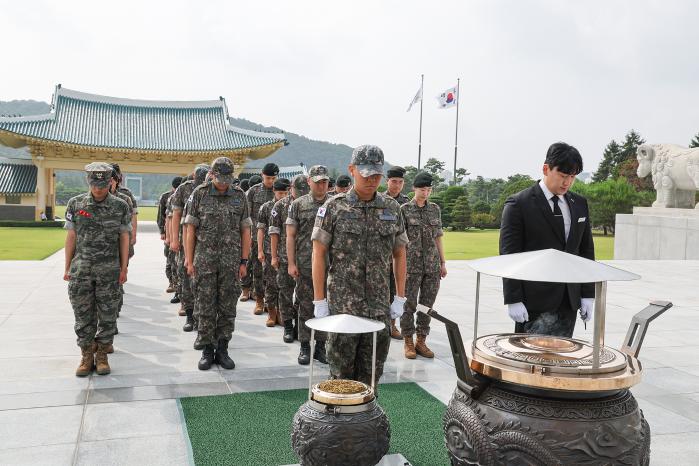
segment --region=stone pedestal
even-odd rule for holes
[[[633,214],[617,214],[615,230],[614,259],[677,260],[699,260],[699,209],[634,207]]]

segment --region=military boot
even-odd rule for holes
[[[242,292],[240,297],[240,301],[243,302],[245,302],[249,300],[250,298],[250,290],[251,289],[243,287],[245,288],[242,288]]]
[[[218,344],[215,355],[215,362],[225,369],[231,370],[235,368],[235,363],[230,357],[228,353],[228,341],[224,339],[219,339]]]
[[[106,345],[106,352],[107,354],[111,354],[114,353],[114,348],[112,343]]]
[[[178,312],[178,315],[181,316],[186,316],[187,314],[187,310],[182,306],[181,306]]]
[[[175,303],[180,303],[180,299],[178,294],[176,292],[172,299],[171,297],[170,303],[177,304]]]
[[[393,319],[391,325],[391,338],[399,340],[403,339],[403,338],[400,331],[396,326],[396,321],[397,320]]]
[[[254,315],[259,315],[263,314],[264,310],[264,298],[260,296],[256,296],[256,305],[254,311]]]
[[[210,369],[214,362],[215,357],[214,350],[214,345],[205,345],[202,352],[202,356],[198,364],[198,370],[206,370]]]
[[[404,337],[404,354],[407,359],[415,359],[416,357],[416,352],[414,343],[413,339],[413,335]]]
[[[325,342],[321,341],[316,341],[313,357],[316,360],[324,364],[327,364],[326,353]]]
[[[173,293],[175,291],[174,287],[172,283],[170,283],[166,289],[166,293]]]
[[[193,310],[187,310],[186,313],[186,322],[183,327],[183,331],[186,332],[191,332],[194,328]]]
[[[107,352],[109,344],[103,344],[97,343],[97,349],[95,355],[95,359],[96,373],[99,375],[108,375],[111,371],[108,361]]]
[[[298,363],[301,365],[308,365],[310,362],[310,342],[301,342],[301,347],[300,352],[298,358]]]
[[[294,340],[294,329],[293,320],[289,319],[289,320],[284,321],[284,328],[283,341],[286,343],[292,343]]]
[[[81,348],[82,355],[80,364],[76,371],[76,376],[83,377],[88,376],[93,369],[94,365],[94,355],[96,348],[96,343],[91,344]]]
[[[272,327],[276,326],[277,322],[278,314],[278,310],[273,306],[268,306],[268,310],[269,312],[266,324],[267,327]]]
[[[428,358],[434,358],[434,354],[432,350],[427,346],[425,342],[426,338],[426,335],[417,335],[417,342],[415,346],[415,350],[417,354],[423,357]]]

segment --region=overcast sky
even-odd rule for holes
[[[0,100],[29,99],[49,101],[55,84],[82,91],[122,97],[173,100],[226,99],[231,115],[278,127],[312,138],[351,145],[370,143],[381,146],[390,162],[416,166],[419,108],[405,112],[419,85],[421,72],[425,75],[423,158],[434,157],[453,165],[455,109],[438,110],[435,95],[461,81],[458,167],[466,167],[474,176],[503,177],[517,172],[538,175],[548,145],[560,139],[578,147],[584,158],[586,171],[595,171],[605,144],[634,128],[651,143],[669,142],[686,145],[699,128],[699,2],[666,0],[536,1],[531,0],[428,2],[388,1],[200,1],[36,2],[0,1],[0,20],[3,42]]]

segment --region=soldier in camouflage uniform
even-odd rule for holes
[[[108,348],[112,343],[116,328],[117,309],[119,297],[119,286],[127,280],[129,234],[131,227],[131,216],[129,207],[125,202],[109,193],[109,186],[112,167],[104,162],[95,162],[85,166],[90,190],[69,200],[66,210],[66,220],[65,227],[68,231],[66,238],[64,280],[68,281],[68,292],[75,316],[75,331],[82,356],[80,364],[76,371],[76,376],[87,376],[95,366],[98,375],[110,374],[107,352]]]
[[[413,183],[415,195],[413,200],[401,206],[401,212],[409,240],[407,248],[407,262],[406,297],[405,312],[401,318],[400,323],[404,344],[404,353],[406,358],[414,360],[417,354],[427,358],[433,358],[434,354],[427,346],[425,341],[429,332],[430,317],[424,314],[417,314],[417,330],[415,323],[415,313],[418,302],[430,308],[434,305],[440,285],[440,280],[447,274],[442,244],[441,212],[438,205],[427,200],[432,190],[433,177],[424,171],[416,176]],[[413,336],[417,332],[417,343],[413,342]]]
[[[201,185],[193,192],[185,221],[190,227],[186,245],[187,256],[194,259],[188,262],[188,274],[196,281],[196,305],[198,316],[198,333],[193,348],[204,351],[198,365],[200,370],[208,370],[214,362],[226,369],[232,369],[236,366],[228,353],[228,345],[234,331],[237,301],[240,291],[239,278],[245,274],[250,248],[251,226],[246,199],[242,190],[231,185],[234,171],[233,163],[228,157],[219,157],[213,161],[211,169],[213,180]]]
[[[187,332],[193,331],[194,321],[194,314],[195,304],[192,280],[186,271],[186,259],[188,259],[182,246],[185,235],[185,227],[184,220],[186,216],[185,207],[189,198],[196,187],[205,182],[210,166],[201,164],[196,167],[194,173],[194,179],[183,183],[174,191],[172,198],[172,207],[173,211],[172,224],[173,230],[177,229],[172,236],[171,243],[171,248],[178,253],[177,257],[178,271],[180,284],[179,297],[182,303],[182,312],[186,317],[186,322],[182,329]]]
[[[404,187],[404,177],[406,170],[402,167],[398,166],[394,166],[387,170],[387,191],[383,194],[397,201],[399,205],[407,204],[410,200],[409,197],[403,194],[402,191]],[[391,337],[398,340],[402,339],[401,333],[396,325],[395,319],[392,319],[391,324]],[[390,271],[391,276],[390,285],[391,296],[395,295],[395,282],[392,267]]]
[[[253,225],[257,225],[258,214],[259,210],[263,204],[274,199],[273,185],[279,172],[279,167],[273,163],[267,163],[262,170],[262,182],[250,187],[246,194],[248,208]],[[248,273],[252,276],[252,288],[256,301],[256,305],[254,311],[254,315],[260,315],[265,311],[264,302],[264,280],[262,264],[258,260],[257,253],[251,254]],[[251,249],[254,253],[258,250],[257,237],[255,233],[252,238],[252,244]],[[245,289],[243,292],[245,296]]]
[[[310,193],[300,197],[292,202],[286,222],[288,265],[289,274],[296,279],[295,293],[299,304],[299,317],[298,332],[301,345],[297,363],[304,365],[310,363],[310,329],[305,324],[306,320],[313,318],[313,290],[312,257],[313,247],[311,238],[315,222],[316,215],[323,204],[331,197],[328,193],[328,185],[329,175],[327,167],[320,165],[316,165],[310,168],[308,176]],[[326,334],[322,332],[315,332],[316,343],[313,358],[326,364],[325,347]]]
[[[277,271],[277,278],[279,311],[284,324],[283,342],[292,343],[296,337],[298,331],[293,326],[298,314],[294,301],[295,280],[288,272],[288,260],[286,242],[286,223],[291,203],[296,199],[309,193],[308,177],[304,174],[295,176],[291,188],[291,195],[281,199],[274,204],[271,213],[269,231],[271,243],[271,264]]]
[[[389,330],[390,318],[400,318],[405,301],[406,245],[408,241],[398,203],[389,197],[377,194],[383,171],[384,154],[377,146],[360,146],[354,150],[349,170],[355,184],[349,192],[336,195],[318,210],[312,237],[313,245],[314,314],[318,319],[330,314],[351,314],[384,322],[387,326],[377,334],[376,382],[381,377],[390,342]],[[372,334],[341,334],[333,333],[328,336],[327,353],[331,377],[352,379],[371,384]],[[394,265],[397,293],[389,306],[389,265],[392,259]],[[329,265],[326,291],[325,273]]]
[[[278,314],[278,300],[279,292],[276,280],[276,268],[272,266],[271,245],[271,239],[269,233],[270,220],[274,204],[287,196],[290,184],[289,180],[285,178],[280,178],[274,181],[273,189],[275,197],[274,199],[263,204],[258,213],[257,229],[258,261],[263,264],[263,269],[265,289],[265,305],[268,310],[268,318],[266,322],[266,327],[275,327],[281,320]]]
[[[130,237],[131,252],[132,250],[131,256],[133,256],[133,248],[136,244],[137,228],[138,207],[136,199],[131,191],[123,185],[123,175],[117,162],[112,164],[113,169],[116,173],[117,177],[117,191],[129,197],[133,206],[131,239]]]
[[[167,240],[166,228],[167,218],[167,206],[168,200],[181,182],[181,177],[177,176],[172,181],[172,186],[171,190],[161,194],[158,204],[157,223],[160,233],[160,237],[164,244],[164,255],[166,259],[165,273],[169,284],[166,290],[167,293],[171,293],[175,291],[176,275],[174,266],[173,268],[169,259],[170,253],[170,249]]]
[[[174,196],[171,195],[168,199],[166,205],[166,237],[165,242],[168,249],[168,258],[167,258],[172,274],[174,294],[170,301],[173,304],[181,302],[179,298],[181,291],[180,281],[178,269],[177,258],[178,253],[171,248],[171,243],[173,236],[173,231],[172,219],[173,215],[172,202]],[[181,182],[184,182],[188,177],[184,177]]]
[[[340,175],[337,179],[335,189],[335,194],[345,193],[349,191],[351,187],[351,178],[346,175]]]

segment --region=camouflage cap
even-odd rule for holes
[[[351,160],[351,164],[357,167],[362,177],[368,177],[374,175],[383,175],[384,154],[378,146],[372,145],[363,145],[354,149]]]
[[[103,189],[109,185],[113,170],[112,166],[104,162],[93,162],[85,166],[85,170],[87,174],[88,183],[92,186]]]
[[[330,179],[327,167],[320,165],[315,165],[310,168],[308,176],[312,181],[317,182],[324,180],[328,180]]]
[[[298,196],[304,195],[310,193],[310,187],[307,182],[308,178],[305,174],[301,174],[294,177],[292,185],[296,192]]]
[[[234,165],[231,159],[227,157],[219,157],[214,160],[212,164],[211,171],[215,180],[221,183],[231,184],[233,180],[234,176]]]
[[[199,185],[205,182],[207,176],[211,169],[210,165],[204,164],[200,164],[195,167],[194,178],[195,184]]]

